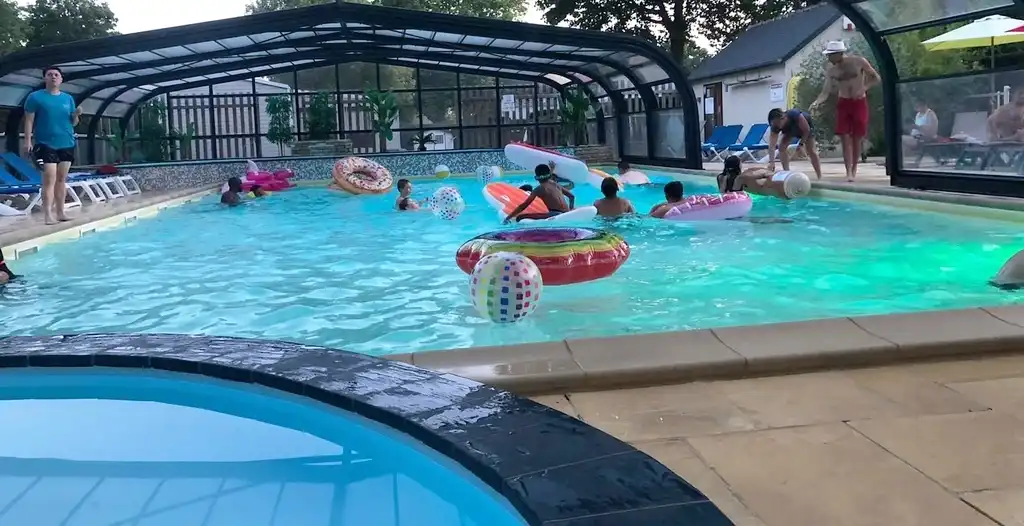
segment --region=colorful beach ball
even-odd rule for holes
[[[433,195],[431,199],[431,209],[436,216],[447,220],[455,220],[464,210],[466,205],[464,200],[456,188],[447,186],[438,189]]]
[[[435,167],[435,177],[439,179],[444,179],[450,177],[450,171],[447,166],[442,164]]]
[[[470,295],[474,308],[484,317],[498,323],[510,323],[520,321],[536,309],[541,296],[543,284],[539,269],[531,260],[524,256],[513,252],[499,252],[482,257],[476,264],[470,276]]]
[[[487,184],[501,178],[502,172],[500,166],[481,166],[477,168],[476,173],[477,180],[482,184]]]

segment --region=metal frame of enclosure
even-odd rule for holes
[[[903,78],[888,42],[896,36],[943,25],[974,20],[994,14],[1013,15],[1024,10],[1024,0],[982,0],[971,3],[954,0],[830,0],[840,12],[852,21],[874,52],[882,79],[883,98],[885,109],[885,140],[887,147],[886,166],[892,185],[908,188],[1024,197],[1024,144],[1014,160],[992,169],[962,161],[963,155],[956,153],[939,166],[923,167],[903,158],[902,140],[908,115],[913,116],[906,92],[912,92],[915,83],[921,84],[974,77],[985,77],[1024,69],[1018,65],[1007,68],[951,72],[936,76]],[[998,146],[978,146],[990,150],[992,156],[999,156]],[[894,6],[903,5],[897,16],[891,16]]]
[[[623,160],[689,168],[701,168],[701,144],[696,99],[685,74],[663,50],[643,39],[625,35],[339,2],[23,51],[6,56],[0,64],[0,107],[12,108],[7,123],[7,149],[17,149],[24,100],[31,91],[41,87],[41,67],[56,65],[64,71],[64,91],[73,95],[90,119],[88,127],[89,161],[95,161],[96,136],[101,118],[119,118],[122,136],[129,120],[142,104],[160,95],[232,81],[292,73],[334,65],[369,63],[535,82],[560,92],[578,86],[594,101],[597,143],[612,135]],[[663,102],[658,95],[674,84],[675,101]],[[616,129],[605,130],[605,120]]]

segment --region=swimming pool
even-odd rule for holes
[[[792,224],[679,226],[652,219],[626,220],[604,226],[624,236],[633,248],[630,260],[610,279],[546,289],[539,310],[521,324],[497,326],[475,315],[468,298],[468,278],[455,266],[455,252],[466,239],[501,227],[475,181],[415,181],[415,196],[425,197],[444,184],[459,187],[469,207],[457,221],[447,222],[425,213],[393,213],[394,195],[353,198],[315,187],[279,193],[240,209],[222,210],[213,198],[169,210],[129,228],[97,233],[71,243],[57,244],[18,262],[16,270],[29,277],[9,287],[0,300],[0,333],[155,332],[198,333],[288,340],[381,355],[418,351],[862,315],[1016,303],[1024,293],[994,290],[985,283],[1008,257],[1024,246],[1024,235],[1017,224],[838,200],[814,199],[787,202],[766,198],[755,201],[754,216],[792,218]],[[626,194],[643,213],[662,197],[660,188],[631,188]],[[712,180],[693,176],[685,179],[688,194],[714,191]],[[579,202],[585,205],[597,197],[596,188],[578,188]]]
[[[507,502],[453,462],[397,433],[356,416],[317,403],[262,388],[182,375],[96,370],[0,371],[0,419],[5,425],[0,437],[0,524],[91,526],[227,526],[250,525],[356,526],[377,525],[428,526],[521,526],[527,524]]]

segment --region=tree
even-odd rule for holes
[[[24,22],[21,17],[20,8],[15,0],[0,0],[0,56],[14,51],[21,48],[24,40],[24,33],[25,29]]]
[[[26,9],[26,47],[37,47],[102,37],[116,34],[117,19],[106,2],[98,2],[94,0],[37,0]]]
[[[693,38],[695,34],[704,35],[714,46],[719,48],[753,23],[772,19],[792,10],[817,3],[822,0],[621,0],[613,3],[602,0],[536,0],[537,6],[545,12],[545,20],[552,25],[567,22],[574,27],[591,30],[628,33],[643,37],[665,46],[680,64],[686,64],[687,58],[699,53]]]

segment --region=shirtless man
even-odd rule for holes
[[[569,190],[558,183],[557,178],[552,171],[554,164],[553,162],[546,165],[541,164],[535,167],[535,178],[539,183],[532,191],[526,200],[512,211],[505,219],[505,223],[509,223],[514,217],[517,221],[523,219],[546,219],[573,209],[575,202],[575,197]],[[550,212],[546,214],[522,214],[534,200],[539,198],[545,204]]]
[[[1001,106],[988,117],[987,124],[990,140],[997,141],[1009,141],[1024,142],[1024,88],[1018,88],[1016,92],[1012,103]]]
[[[867,135],[869,113],[867,91],[881,81],[880,76],[870,63],[863,57],[846,54],[847,48],[843,41],[829,41],[823,51],[830,64],[826,70],[825,83],[822,92],[810,107],[812,112],[828,99],[832,92],[836,91],[838,95],[835,133],[840,136],[848,183],[854,181],[861,156],[862,139]]]
[[[636,214],[635,208],[629,200],[617,196],[619,189],[619,181],[613,177],[607,177],[602,180],[600,189],[604,197],[595,201],[593,206],[597,209],[598,215],[602,217],[615,218],[629,214]]]

